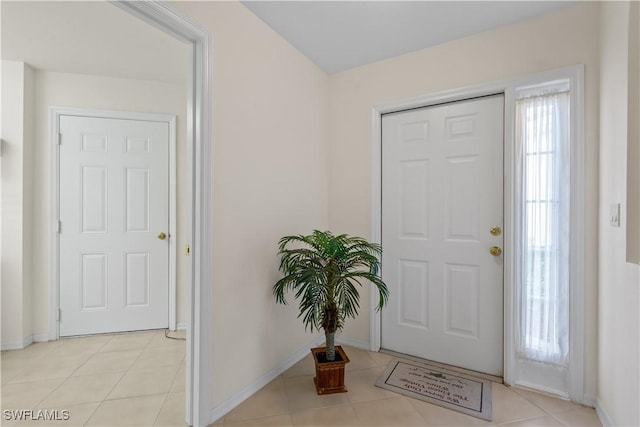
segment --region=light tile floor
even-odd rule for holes
[[[22,350],[1,352],[1,409],[65,409],[70,411],[70,421],[57,423],[38,421],[23,423],[0,419],[1,425],[33,425],[38,426],[61,425],[113,426],[120,425],[149,426],[182,426],[184,418],[184,368],[185,342],[166,339],[162,330],[142,333],[86,337],[34,344]],[[373,385],[390,360],[390,356],[344,346],[350,358],[345,380],[349,393],[318,396],[313,385],[313,361],[309,355],[215,423],[214,426],[472,426],[494,425],[515,426],[601,426],[593,409],[525,390],[493,383],[493,423],[487,422],[378,388]]]
[[[444,426],[485,426],[490,425],[513,426],[601,426],[598,417],[593,409],[522,389],[508,387],[493,382],[493,423],[488,422],[378,388],[373,385],[391,359],[389,355],[365,351],[343,345],[351,361],[346,368],[345,381],[348,393],[318,396],[313,385],[314,365],[310,354],[305,358],[215,423],[214,426]]]
[[[120,425],[143,426],[184,426],[185,390],[185,341],[168,339],[162,331],[143,332],[63,339],[44,343],[35,343],[22,350],[3,351],[1,355],[1,407],[3,411],[0,425],[71,426],[113,426]],[[69,420],[56,422],[40,420],[19,421],[8,420],[4,410],[30,410],[69,410]],[[184,338],[184,331],[169,332],[170,336]]]

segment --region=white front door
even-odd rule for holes
[[[60,247],[60,336],[162,328],[168,327],[168,295],[169,235],[162,239],[160,233],[169,234],[169,123],[61,115],[60,120]]]
[[[382,276],[390,291],[389,304],[382,310],[381,343],[383,348],[494,375],[503,375],[503,257],[489,252],[492,247],[503,248],[503,119],[504,97],[499,95],[384,115],[382,119]]]

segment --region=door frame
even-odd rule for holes
[[[382,203],[382,115],[405,110],[432,106],[496,94],[504,94],[504,216],[504,310],[503,380],[507,384],[519,384],[515,368],[515,299],[514,286],[515,280],[514,235],[511,231],[517,223],[514,206],[515,200],[515,172],[516,158],[514,150],[515,132],[515,110],[516,92],[519,87],[528,86],[558,79],[570,79],[572,94],[571,139],[572,163],[571,179],[572,207],[571,217],[570,306],[570,345],[569,392],[567,397],[578,403],[590,403],[590,397],[584,395],[584,272],[585,258],[584,254],[585,210],[584,135],[584,65],[577,65],[558,69],[450,90],[435,92],[414,98],[374,105],[371,110],[371,146],[370,240],[375,243],[381,244],[382,219],[381,215]],[[381,347],[381,313],[376,310],[379,298],[376,292],[370,291],[370,351],[379,351]]]
[[[60,130],[60,117],[65,116],[128,120],[166,123],[169,128],[169,221],[168,240],[169,246],[168,285],[168,327],[172,330],[176,330],[177,300],[176,271],[177,250],[176,229],[177,206],[176,193],[177,166],[176,159],[176,116],[167,114],[116,111],[50,106],[49,110],[51,129],[51,141],[54,151],[52,169],[52,207],[54,226],[53,245],[52,252],[53,266],[50,297],[50,323],[51,327],[50,336],[54,339],[60,338],[60,318],[59,314],[60,304],[60,231],[59,219],[60,205],[60,142],[59,138]]]
[[[509,221],[513,216],[512,201],[512,184],[510,169],[513,168],[511,136],[515,129],[513,117],[508,110],[508,105],[513,104],[513,91],[508,90],[511,85],[506,82],[495,82],[465,88],[434,93],[402,101],[377,105],[371,109],[371,207],[371,227],[370,231],[371,241],[380,244],[382,228],[382,115],[411,109],[427,107],[448,103],[467,100],[491,95],[504,94],[505,112],[503,133],[505,178],[504,183],[504,253],[504,301],[511,301],[512,289],[508,281],[512,252],[511,241],[507,232],[512,227]],[[370,351],[379,351],[381,347],[381,313],[375,311],[378,303],[378,295],[372,291],[370,301]],[[503,312],[505,322],[504,341],[504,350],[511,346],[511,335],[506,331],[507,319],[512,316],[510,304],[505,304]],[[508,376],[506,362],[504,373],[505,382]]]

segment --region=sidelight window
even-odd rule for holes
[[[516,344],[517,358],[548,364],[566,367],[568,363],[569,349],[569,279],[570,263],[569,258],[570,236],[570,154],[569,115],[570,97],[568,83],[555,82],[520,94],[516,102],[516,140],[518,167],[517,191],[520,195],[516,207],[518,222],[516,244],[516,253],[520,261],[516,279],[518,330]]]

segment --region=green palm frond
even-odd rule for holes
[[[377,309],[381,309],[388,300],[388,289],[379,276],[379,258],[382,252],[381,245],[368,242],[364,239],[343,234],[334,236],[331,232],[314,230],[313,234],[285,236],[279,240],[280,271],[285,275],[273,286],[273,294],[278,303],[287,304],[285,294],[291,291],[299,302],[300,314],[306,327],[313,329],[330,328],[331,332],[342,328],[346,319],[356,317],[359,307],[359,296],[358,287],[364,286],[368,282],[376,286],[380,297]]]

